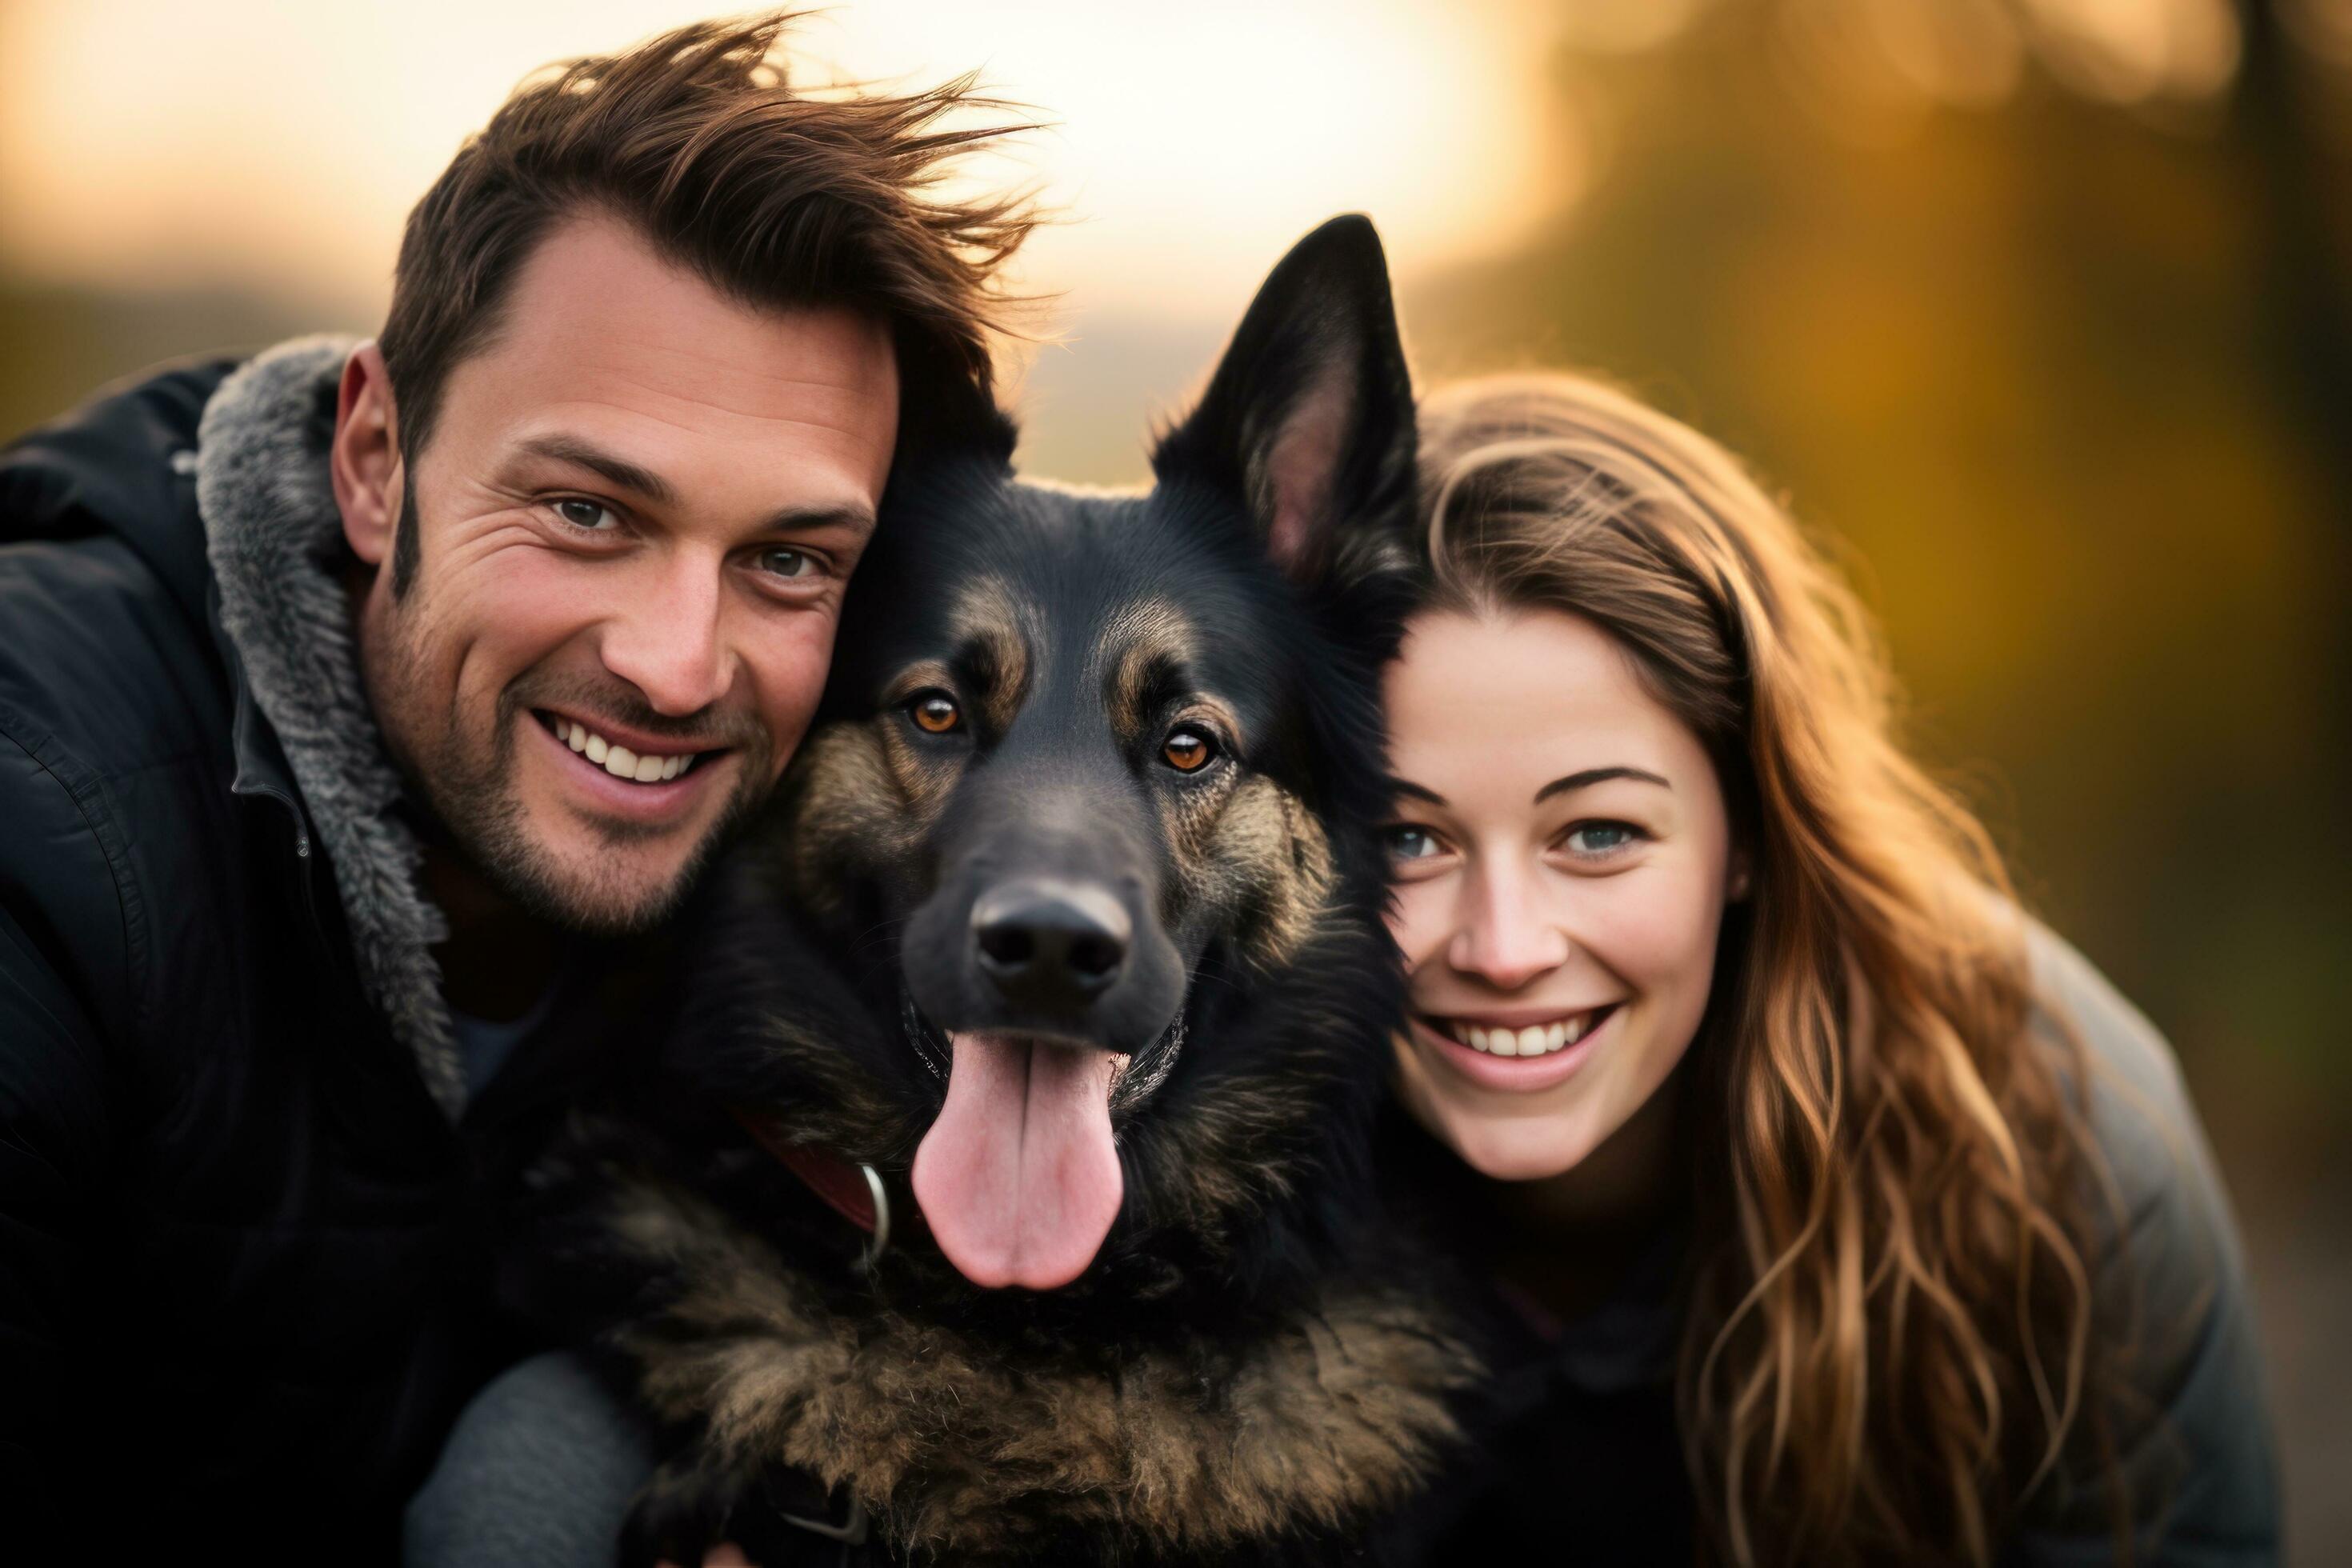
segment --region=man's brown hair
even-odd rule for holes
[[[993,419],[988,333],[997,324],[992,277],[1036,221],[1020,195],[950,202],[935,192],[944,161],[1023,126],[940,126],[950,110],[1003,107],[972,93],[971,77],[908,94],[793,92],[776,47],[792,14],[769,13],[740,20],[691,24],[617,54],[563,61],[526,81],[464,147],[408,216],[380,344],[397,401],[401,449],[412,467],[429,441],[448,374],[497,332],[506,295],[535,244],[559,221],[585,210],[606,210],[633,224],[657,251],[739,300],[772,310],[842,305],[870,311],[890,323],[900,372],[901,445]],[[418,565],[418,525],[404,504],[393,558],[394,592],[406,589]]]

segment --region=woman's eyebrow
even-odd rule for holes
[[[1626,778],[1650,783],[1672,790],[1667,779],[1643,770],[1624,766],[1590,769],[1557,779],[1545,785],[1535,794],[1534,802],[1539,804],[1556,795],[1580,789],[1609,780]]]
[[[1389,787],[1391,794],[1411,796],[1441,807],[1446,807],[1450,804],[1444,797],[1433,791],[1412,782],[1391,776],[1389,782]]]

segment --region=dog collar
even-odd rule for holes
[[[828,1206],[870,1237],[865,1260],[869,1263],[887,1249],[892,1233],[891,1209],[887,1184],[872,1164],[848,1162],[814,1144],[790,1141],[782,1134],[772,1115],[730,1105],[729,1111],[766,1152],[782,1163]]]

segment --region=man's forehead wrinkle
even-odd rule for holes
[[[692,500],[709,479],[709,459],[695,448],[714,435],[709,424],[675,419],[635,406],[597,398],[574,398],[540,406],[509,440],[509,451],[569,462],[561,447],[584,445],[661,481],[668,495],[648,490],[648,498],[666,504]],[[801,493],[782,489],[759,507],[764,517],[829,511],[870,520],[877,500],[859,482],[863,458],[850,448],[862,438],[853,428],[803,420],[767,418],[761,423],[772,433],[789,427],[821,431],[842,449],[814,461],[809,446],[775,453],[775,467]],[[728,463],[729,487],[756,476],[740,454]],[[687,439],[674,447],[667,437],[671,432]]]
[[[871,378],[853,374],[829,378],[791,375],[658,343],[625,352],[617,344],[599,344],[596,357],[572,361],[582,378],[609,379],[655,398],[709,409],[739,418],[767,420],[778,417],[764,405],[783,399],[796,405],[861,407],[872,394]],[[665,365],[664,359],[683,363]]]
[[[572,357],[635,366],[652,361],[691,362],[697,379],[717,371],[747,380],[779,374],[742,347],[765,341],[781,351],[789,337],[820,361],[851,344],[884,349],[876,360],[896,365],[880,320],[844,306],[814,306],[783,310],[736,298],[654,247],[624,218],[584,210],[551,229],[525,262],[509,299],[517,318],[532,321],[534,344]],[[696,351],[698,340],[717,344],[709,353]],[[844,357],[856,363],[865,357],[853,353]]]
[[[592,422],[595,430],[681,435],[693,442],[793,442],[803,450],[816,441],[833,458],[862,468],[884,460],[897,432],[889,384],[841,353],[803,353],[802,369],[837,369],[837,376],[808,376],[798,369],[779,369],[658,345],[569,342],[569,333],[521,344],[509,327],[508,352],[460,363],[451,378],[476,372],[490,406],[520,406],[534,426],[555,416]]]
[[[798,356],[763,356],[749,361],[700,352],[677,340],[652,335],[632,342],[615,335],[600,335],[595,341],[595,349],[633,370],[667,361],[682,362],[676,374],[698,381],[715,368],[735,380],[759,384],[850,391],[875,378],[856,374],[826,377],[795,373],[807,367],[808,361]],[[847,358],[834,363],[842,367],[864,367],[867,362]]]
[[[667,405],[720,413],[730,418],[772,428],[790,427],[815,430],[863,443],[866,437],[849,408],[841,409],[842,418],[811,418],[772,412],[728,409],[708,401],[661,394]],[[675,407],[656,409],[604,397],[575,396],[548,406],[599,409],[630,421],[648,421],[691,437],[707,437],[712,432],[709,417],[696,418]]]

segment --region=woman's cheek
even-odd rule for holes
[[[1685,964],[1691,942],[1692,913],[1685,885],[1689,879],[1666,873],[1663,868],[1643,868],[1597,884],[1602,896],[1587,900],[1586,938],[1591,953],[1637,993],[1654,993],[1671,984]]]
[[[1696,1027],[1713,977],[1714,955],[1721,917],[1720,878],[1706,875],[1704,867],[1654,867],[1654,876],[1638,870],[1619,879],[1615,897],[1595,901],[1591,939],[1592,955],[1621,980],[1651,1016],[1650,1048],[1679,1054]]]
[[[1445,937],[1445,912],[1449,906],[1436,879],[1394,883],[1385,920],[1391,935],[1402,952],[1408,975],[1416,971],[1443,946]]]

